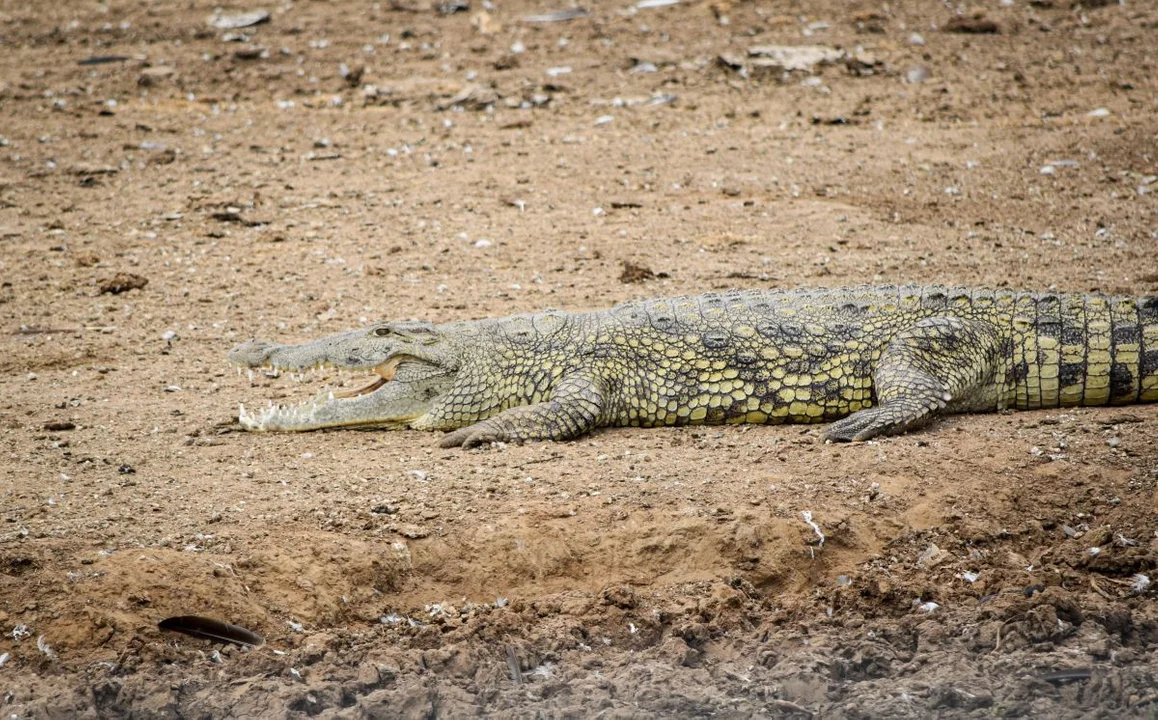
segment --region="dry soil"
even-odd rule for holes
[[[0,0],[0,414],[0,711],[11,717],[786,717],[1156,717],[1158,702],[1158,542],[1158,414],[1149,406],[952,417],[914,435],[848,446],[823,445],[815,428],[794,426],[602,431],[575,442],[440,451],[435,435],[415,432],[241,433],[236,405],[303,399],[319,388],[228,368],[224,354],[245,338],[304,339],[384,318],[464,319],[557,307],[588,310],[628,299],[720,289],[921,282],[1142,294],[1158,292],[1158,5],[1144,1],[986,0],[977,7],[933,2],[683,2],[659,8],[587,1],[576,19],[534,22],[569,5],[513,0],[286,2],[217,8],[205,0],[35,2]],[[157,621],[189,613],[237,623],[267,638],[253,651],[160,631]],[[777,67],[768,45],[828,47],[811,71]],[[231,30],[210,24],[244,10],[268,10],[269,22]]]

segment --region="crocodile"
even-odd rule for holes
[[[754,423],[829,423],[824,436],[832,441],[860,441],[917,429],[943,414],[1140,403],[1158,401],[1158,298],[1033,292],[933,286],[868,286],[817,290],[736,290],[695,296],[631,301],[601,311],[570,313],[556,310],[445,324],[388,320],[298,345],[252,340],[233,348],[228,358],[238,366],[293,371],[333,367],[373,372],[375,381],[359,389],[324,392],[303,404],[238,413],[240,425],[250,431],[300,431],[341,427],[375,427],[449,431],[440,442],[445,447],[576,438],[598,427]]]

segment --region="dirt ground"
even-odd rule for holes
[[[752,717],[1158,717],[1158,507],[1158,412],[1148,406],[952,417],[914,435],[848,446],[823,445],[815,428],[794,426],[602,431],[576,442],[441,451],[432,433],[351,431],[290,435],[240,433],[236,405],[304,399],[320,388],[287,377],[241,376],[224,362],[228,349],[251,336],[298,341],[383,318],[446,321],[545,309],[591,309],[634,298],[720,289],[923,282],[1141,294],[1158,293],[1158,4],[1131,1],[993,0],[974,5],[763,0],[635,8],[631,1],[584,3],[585,16],[547,22],[535,16],[571,6],[522,0],[290,2],[219,8],[206,0],[0,1],[0,453],[0,709],[6,717]],[[195,613],[258,631],[268,643],[250,651],[158,630],[158,620]],[[811,70],[779,66],[765,45],[827,47]],[[232,30],[213,26],[252,9],[269,11],[268,22]]]

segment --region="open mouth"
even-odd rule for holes
[[[359,389],[331,391],[329,398],[348,398],[361,396],[375,391],[382,387],[386,384],[393,381],[398,367],[402,359],[401,357],[394,357],[372,368],[372,371],[379,375],[371,383]]]
[[[330,426],[365,424],[366,419],[358,412],[347,418],[336,408],[343,402],[359,402],[390,384],[394,382],[398,367],[404,358],[396,356],[375,366],[352,369],[372,372],[376,376],[367,384],[347,389],[338,389],[345,384],[344,376],[353,368],[337,365],[323,361],[307,367],[287,366],[267,362],[249,369],[251,379],[255,370],[264,370],[267,377],[277,377],[287,373],[303,382],[320,372],[324,380],[331,380],[329,371],[336,371],[338,387],[323,391],[310,400],[295,404],[276,404],[271,401],[265,409],[249,413],[242,404],[238,409],[238,421],[247,430],[304,430]]]
[[[326,361],[321,361],[311,366],[305,367],[291,367],[268,362],[248,369],[250,380],[254,379],[254,370],[264,370],[267,377],[276,378],[284,374],[288,374],[303,382],[316,374],[332,370],[337,372],[339,383],[345,385],[345,376],[351,369],[347,367],[333,364]],[[340,399],[357,397],[374,392],[395,379],[398,366],[403,360],[403,356],[396,356],[375,366],[357,369],[366,370],[377,375],[368,385],[354,389],[333,389],[324,395],[328,399]],[[242,368],[238,367],[239,374]]]

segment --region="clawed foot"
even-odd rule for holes
[[[442,448],[462,447],[464,449],[469,449],[494,442],[505,442],[509,441],[506,434],[494,428],[487,426],[486,421],[455,430],[445,435],[439,443]]]
[[[825,431],[826,439],[836,442],[859,442],[868,440],[888,433],[892,426],[891,420],[884,417],[880,407],[862,410],[835,422],[828,426]]]

